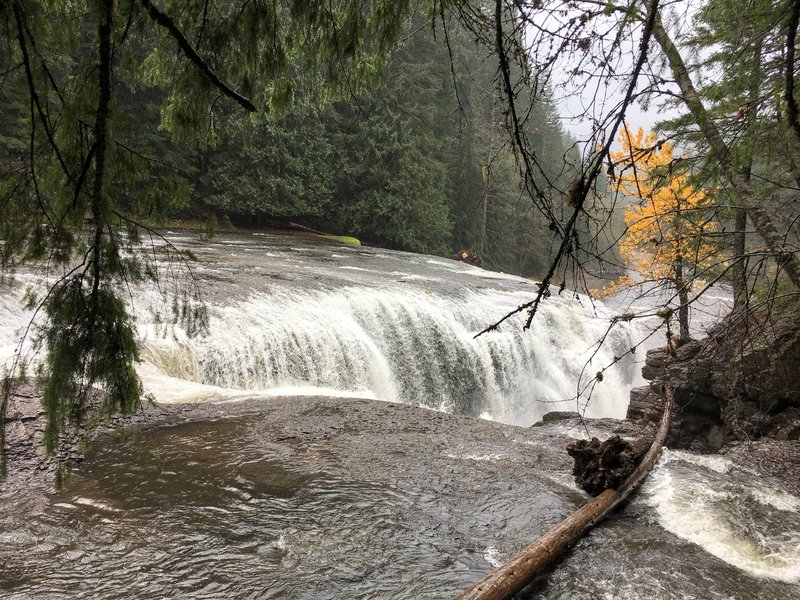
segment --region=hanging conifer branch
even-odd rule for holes
[[[152,19],[161,26],[165,28],[176,41],[186,57],[199,69],[208,80],[224,94],[235,101],[248,111],[252,112],[256,111],[255,105],[249,100],[224,83],[215,72],[199,54],[175,23],[173,19],[159,9],[149,0],[141,0],[141,4],[145,8]]]
[[[18,2],[14,2],[13,10],[17,27],[18,41],[23,60],[27,82],[32,102],[35,106],[49,143],[65,175],[70,181],[74,181],[73,177],[65,162],[50,125],[49,119],[45,113],[41,100],[35,86],[30,57],[27,47],[25,29],[22,11]]]

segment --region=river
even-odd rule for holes
[[[208,243],[180,232],[168,234],[171,242],[196,254],[191,280],[200,287],[209,309],[210,334],[192,338],[152,317],[166,301],[155,289],[136,290],[134,298],[144,350],[140,373],[148,392],[161,402],[203,402],[204,407],[122,440],[99,439],[64,491],[5,494],[0,500],[0,596],[7,598],[450,598],[580,504],[586,497],[573,485],[563,440],[586,433],[560,424],[528,428],[550,410],[576,410],[592,417],[623,417],[637,373],[636,354],[617,360],[587,396],[586,383],[635,344],[639,332],[624,322],[608,330],[611,310],[568,292],[548,298],[529,332],[522,331],[519,318],[476,340],[473,335],[531,297],[534,283],[440,258],[265,234],[225,234]],[[769,480],[722,458],[668,450],[640,493],[574,549],[556,571],[527,592],[533,598],[800,598],[800,500]],[[29,315],[17,307],[19,285],[1,295],[0,348],[8,356]],[[594,343],[609,332],[599,350]]]

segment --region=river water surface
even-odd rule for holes
[[[527,333],[518,320],[474,341],[474,334],[532,296],[533,283],[438,258],[275,236],[228,235],[202,245],[187,235],[171,235],[172,242],[192,248],[198,257],[194,273],[210,308],[210,335],[191,339],[180,330],[160,325],[150,312],[165,302],[152,290],[134,293],[145,350],[141,373],[148,391],[162,402],[205,401],[203,408],[175,414],[166,426],[149,428],[123,439],[101,438],[63,491],[48,494],[15,492],[0,499],[0,598],[450,598],[583,503],[587,497],[573,485],[563,442],[586,431],[564,424],[527,428],[549,410],[577,409],[591,416],[622,417],[636,372],[632,359],[617,361],[594,388],[588,406],[583,383],[636,343],[636,331],[614,326],[602,348],[593,344],[608,331],[610,312],[580,296],[553,294]],[[628,505],[576,546],[557,570],[531,588],[525,596],[553,598],[800,598],[800,500],[772,482],[721,458],[668,450],[643,488]],[[19,289],[0,296],[5,308],[0,344],[8,352],[28,316],[15,306]]]

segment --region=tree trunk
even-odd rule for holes
[[[748,152],[741,173],[746,182],[750,183],[753,168],[754,146],[757,135],[760,91],[762,82],[762,60],[763,44],[760,37],[756,34],[751,61],[751,70],[746,110],[748,146]],[[733,253],[732,282],[734,301],[734,311],[748,306],[749,300],[747,274],[746,243],[747,212],[740,206],[735,209],[735,229],[733,241]]]
[[[678,309],[679,337],[679,342],[684,342],[690,340],[689,319],[689,288],[690,282],[685,281],[683,270],[683,257],[679,255],[676,259],[674,266],[675,270],[675,276],[673,283],[678,295],[678,300],[679,304]]]
[[[513,558],[493,571],[465,592],[458,596],[457,600],[504,600],[510,598],[522,589],[550,563],[600,521],[638,486],[654,465],[668,436],[672,420],[673,404],[672,392],[667,388],[664,409],[656,436],[650,448],[637,469],[619,489],[608,489],[562,521],[541,537],[525,548]]]
[[[733,258],[735,262],[732,267],[732,282],[734,302],[734,311],[747,306],[748,302],[747,268],[746,259],[744,255],[746,250],[746,234],[747,214],[745,210],[741,208],[735,208],[735,229],[733,243]]]
[[[795,51],[797,32],[800,25],[800,0],[792,0],[789,21],[787,25],[786,44],[785,85],[784,93],[787,109],[787,121],[794,134],[796,139],[800,142],[800,109],[795,98],[795,85],[794,76],[796,68],[795,63]]]
[[[734,166],[731,151],[706,109],[691,79],[690,75],[681,55],[663,25],[661,19],[657,15],[653,32],[654,36],[665,54],[673,75],[681,91],[683,100],[719,162],[721,168],[739,199],[739,205],[746,210],[755,228],[767,244],[770,252],[796,288],[800,288],[800,261],[787,247],[768,212],[747,181]]]
[[[488,191],[490,172],[490,167],[487,165],[486,174],[486,182],[482,199],[481,243],[480,250],[480,255],[482,258],[487,256],[488,232]]]
[[[100,285],[103,278],[101,254],[105,223],[105,216],[103,208],[103,198],[105,182],[105,165],[107,149],[108,125],[112,92],[112,37],[114,22],[115,0],[103,0],[100,4],[100,16],[98,24],[98,45],[99,55],[98,84],[99,94],[94,127],[95,159],[95,173],[91,204],[91,214],[95,231],[92,250],[92,286],[89,329],[91,333],[99,312],[98,299]]]
[[[679,334],[679,343],[684,343],[691,339],[689,324],[689,299],[688,284],[682,280],[677,280],[679,305],[678,310]]]

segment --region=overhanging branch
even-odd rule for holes
[[[624,121],[627,108],[633,100],[636,87],[647,56],[648,48],[655,28],[658,8],[658,0],[648,0],[645,24],[640,43],[638,56],[628,86],[626,93],[605,143],[590,164],[586,173],[582,173],[572,184],[567,201],[573,211],[562,233],[562,241],[547,273],[540,284],[535,299],[520,306],[474,336],[476,338],[486,333],[497,329],[500,324],[511,317],[526,310],[530,311],[523,329],[529,329],[533,319],[541,303],[549,294],[549,286],[561,261],[575,245],[574,233],[576,224],[590,190],[600,174],[605,160],[616,137],[616,133]],[[501,17],[501,2],[498,0],[495,18],[499,21]],[[503,31],[497,23],[498,31]],[[498,40],[502,39],[498,33]]]
[[[199,54],[175,23],[173,19],[159,9],[149,0],[140,0],[142,5],[155,22],[166,29],[177,42],[184,54],[203,74],[207,79],[225,95],[232,99],[248,111],[252,112],[256,111],[255,105],[249,100],[224,83],[209,65]]]
[[[18,42],[22,54],[28,87],[31,98],[35,106],[47,138],[50,145],[65,175],[70,181],[74,181],[73,176],[68,168],[57,143],[56,142],[54,133],[51,128],[48,116],[42,106],[42,102],[36,90],[30,57],[26,43],[24,22],[22,10],[16,1],[13,6],[14,15],[18,32]]]

